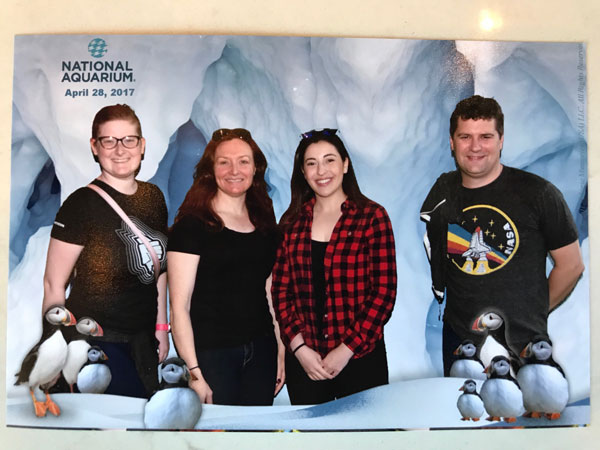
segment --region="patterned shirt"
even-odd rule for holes
[[[371,200],[360,210],[353,201],[347,199],[342,205],[342,214],[333,231],[325,253],[324,265],[325,269],[326,302],[320,332],[315,310],[315,298],[313,294],[311,250],[311,234],[314,199],[306,203],[298,220],[288,228],[278,251],[272,277],[272,299],[284,342],[289,347],[290,342],[297,334],[301,333],[307,345],[324,357],[342,342],[354,352],[353,358],[360,358],[373,350],[376,344],[383,336],[383,326],[389,320],[395,301],[397,284],[395,246],[391,223],[384,208]]]

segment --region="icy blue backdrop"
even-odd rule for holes
[[[60,203],[73,191],[99,174],[89,150],[90,125],[95,112],[106,104],[129,103],[138,113],[148,145],[139,179],[154,181],[165,193],[171,222],[191,182],[193,168],[215,128],[249,128],[270,163],[267,178],[278,217],[287,208],[293,154],[302,131],[326,127],[338,128],[350,152],[363,192],[386,207],[392,221],[397,245],[399,288],[396,306],[385,332],[392,382],[437,376],[441,373],[440,338],[441,324],[430,292],[429,269],[422,246],[424,228],[418,219],[419,206],[439,173],[454,169],[448,143],[448,119],[457,101],[474,93],[497,98],[506,116],[503,163],[534,172],[552,181],[563,193],[578,223],[585,261],[588,265],[585,47],[581,44],[540,43],[219,36],[104,36],[107,54],[96,59],[88,53],[88,43],[99,36],[16,36],[15,43],[11,185],[10,270],[8,306],[7,396],[25,394],[13,385],[13,376],[24,354],[38,338],[43,272],[50,227]],[[562,363],[571,383],[571,401],[589,397],[589,291],[586,273],[570,300],[550,316],[549,330],[555,344],[556,359]],[[128,83],[65,83],[63,61],[101,60],[128,61],[134,77]],[[134,89],[133,95],[109,96],[112,88]],[[72,97],[65,92],[89,88],[88,96]],[[108,97],[92,96],[92,88],[102,88]]]

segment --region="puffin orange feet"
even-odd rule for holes
[[[471,420],[475,422],[479,421],[481,419],[477,418],[472,418]]]
[[[505,419],[504,417],[505,422],[509,423],[513,423],[516,422],[516,417],[506,417]]]
[[[538,412],[532,412],[531,415],[532,418],[540,418],[542,417],[542,413]]]
[[[46,414],[47,409],[46,404],[45,402],[41,402],[37,400],[33,391],[34,390],[30,390],[30,393],[32,398],[34,409],[34,411],[37,417],[44,417]]]
[[[49,394],[50,393],[46,392],[46,400],[45,405],[48,411],[54,415],[55,416],[59,416],[60,414],[60,409],[56,403],[51,399]]]
[[[500,417],[494,416],[490,416],[486,418],[486,420],[491,421],[500,421]]]
[[[549,420],[555,420],[560,418],[561,417],[561,413],[557,412],[555,413],[547,413],[546,416]]]
[[[45,403],[46,402],[40,402],[36,400],[34,402],[34,407],[35,413],[37,417],[43,417],[46,415],[47,407]]]

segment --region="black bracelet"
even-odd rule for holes
[[[292,353],[294,356],[296,352],[301,348],[307,344],[303,342],[304,343],[302,343],[295,348],[292,352]]]
[[[196,368],[199,368],[199,365],[197,365],[193,367],[188,369],[190,372]]]

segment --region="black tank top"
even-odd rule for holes
[[[313,289],[318,331],[322,330],[322,320],[325,312],[326,296],[326,291],[324,267],[324,258],[328,242],[326,242],[311,240],[311,254],[312,258],[311,265],[312,271]]]

